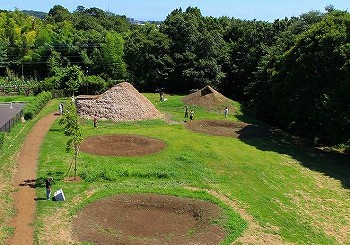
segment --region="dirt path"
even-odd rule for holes
[[[40,120],[37,123],[28,135],[19,153],[17,160],[18,161],[17,170],[14,177],[13,184],[18,190],[13,197],[16,211],[16,215],[9,224],[15,228],[14,235],[9,240],[9,244],[18,245],[22,244],[29,245],[33,244],[33,233],[34,229],[33,225],[35,209],[35,184],[37,163],[40,147],[47,132],[57,117],[53,113],[46,116]]]

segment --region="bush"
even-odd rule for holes
[[[3,146],[5,137],[5,133],[4,132],[0,132],[0,151],[1,151]]]
[[[51,92],[42,91],[44,92],[42,92],[36,96],[37,97],[24,108],[24,116],[25,120],[27,120],[32,119],[35,115],[39,113],[41,109],[45,106],[52,97],[52,96]]]

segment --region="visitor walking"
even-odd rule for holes
[[[187,118],[188,118],[188,106],[186,106],[185,109],[185,113],[184,117]]]
[[[192,109],[190,112],[190,121],[192,121],[193,120],[194,112]]]
[[[226,107],[224,111],[224,115],[226,119],[228,115],[228,107]]]
[[[63,113],[63,104],[62,101],[59,105],[59,110],[61,116]]]
[[[51,177],[50,177],[45,180],[46,190],[46,200],[50,200],[51,194],[51,190],[52,182],[53,178]]]

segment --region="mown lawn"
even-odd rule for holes
[[[67,202],[37,202],[36,241],[41,244],[49,241],[53,228],[62,231],[70,227],[70,217],[86,204],[102,197],[120,193],[159,193],[200,198],[212,201],[225,209],[227,218],[222,223],[231,233],[223,243],[229,244],[242,234],[248,223],[241,219],[237,213],[222,201],[208,194],[205,190],[215,191],[240,204],[263,228],[266,233],[278,235],[286,242],[301,244],[350,244],[350,181],[348,175],[350,169],[348,158],[307,149],[293,143],[293,138],[286,136],[276,136],[269,138],[240,140],[236,138],[213,136],[188,131],[182,124],[184,106],[181,101],[181,96],[166,96],[167,101],[158,102],[159,94],[145,94],[158,109],[169,116],[172,123],[168,124],[161,120],[125,123],[99,122],[99,129],[94,129],[91,121],[82,120],[83,137],[104,134],[138,134],[153,137],[164,141],[167,146],[165,150],[156,154],[140,157],[108,157],[96,156],[81,152],[78,159],[78,174],[83,180],[79,182],[67,182],[63,180],[73,159],[72,153],[65,153],[65,144],[67,140],[57,120],[44,141],[39,160],[37,197],[45,197],[44,180],[47,176],[53,176],[54,180],[53,190],[63,188]],[[195,108],[195,119],[223,119],[223,115],[218,113],[209,113],[199,107]],[[239,105],[235,103],[237,110],[236,116],[230,115],[229,120],[237,120],[244,117],[239,110]],[[53,216],[63,221],[51,224]]]

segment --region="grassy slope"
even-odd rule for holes
[[[37,240],[43,235],[43,221],[63,207],[71,214],[88,202],[101,197],[122,192],[149,192],[166,193],[184,196],[195,196],[221,203],[214,198],[201,192],[188,191],[185,187],[194,187],[215,190],[233,199],[238,200],[255,219],[269,232],[278,234],[286,241],[302,244],[327,244],[350,243],[350,237],[338,232],[350,223],[349,212],[350,208],[349,187],[349,180],[343,172],[349,172],[348,165],[340,166],[343,161],[317,155],[291,144],[289,138],[258,139],[242,140],[234,138],[211,136],[188,131],[180,124],[170,125],[158,120],[143,122],[116,124],[109,122],[101,122],[97,130],[92,128],[92,122],[84,120],[83,129],[84,137],[97,134],[128,133],[146,135],[163,140],[167,145],[166,150],[157,154],[141,157],[100,157],[82,153],[79,157],[78,174],[86,180],[79,183],[68,183],[62,181],[72,160],[72,155],[64,152],[66,139],[57,122],[49,133],[42,148],[38,173],[41,185],[38,189],[38,196],[45,196],[43,181],[50,174],[55,178],[54,189],[64,188],[68,204],[52,202],[38,202]],[[165,96],[169,99],[163,103],[157,102],[159,94],[145,94],[162,112],[168,113],[173,121],[182,121],[183,107],[180,96]],[[241,234],[246,225],[238,216],[226,209],[230,218],[224,222],[227,226],[238,227],[225,242],[231,241]],[[195,108],[195,119],[222,119],[223,115],[208,113],[199,108]],[[96,194],[77,205],[71,200],[87,190],[93,190]],[[237,120],[237,118],[230,116],[229,120]]]

